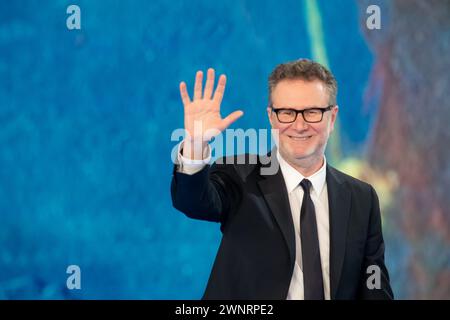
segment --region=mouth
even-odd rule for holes
[[[288,135],[289,138],[295,141],[304,141],[308,140],[313,136],[309,136],[297,137]]]

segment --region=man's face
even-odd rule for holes
[[[336,107],[324,113],[321,122],[315,123],[311,123],[305,122],[301,114],[298,114],[295,122],[289,123],[280,123],[274,111],[269,107],[267,110],[272,129],[279,129],[279,150],[281,154],[286,160],[292,164],[313,164],[322,159],[329,136],[333,130],[338,108]],[[314,107],[324,108],[329,105],[329,95],[325,85],[319,80],[310,81],[286,79],[279,82],[272,91],[272,104],[274,108],[290,108],[298,110]]]

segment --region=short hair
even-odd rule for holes
[[[275,87],[280,81],[288,79],[292,80],[301,79],[299,80],[310,81],[319,80],[325,85],[329,94],[329,105],[336,105],[337,89],[337,81],[331,72],[321,64],[308,59],[300,59],[298,60],[277,65],[270,75],[268,80],[269,86],[269,103],[272,103],[272,93]]]

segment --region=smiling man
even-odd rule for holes
[[[220,159],[210,166],[211,153],[208,143],[212,137],[211,132],[220,133],[244,113],[238,110],[223,119],[220,114],[220,107],[226,83],[226,77],[222,75],[214,92],[214,70],[209,68],[204,91],[202,87],[203,75],[201,71],[197,72],[192,101],[183,82],[179,85],[184,108],[186,137],[179,147],[177,162],[174,166],[171,189],[173,206],[191,218],[219,222],[223,236],[203,298],[208,299],[296,299],[320,300],[329,299],[392,299],[393,295],[389,282],[388,272],[384,263],[384,247],[378,198],[372,186],[349,176],[328,165],[324,154],[328,139],[333,130],[338,112],[336,101],[337,83],[331,72],[318,63],[305,59],[277,65],[269,78],[269,104],[267,112],[270,123],[278,139],[278,146],[266,155],[258,157],[257,163],[253,163],[248,155],[244,155],[245,164],[233,157],[232,161]],[[275,164],[278,169],[273,175],[264,175],[262,168]]]
[[[312,74],[308,74],[303,78],[295,78],[295,68],[292,72],[289,68],[279,66],[272,74],[269,80],[271,103],[267,110],[272,128],[278,129],[279,151],[282,158],[306,177],[316,172],[323,166],[325,149],[329,137],[333,129],[338,110],[336,103],[336,81],[329,75],[323,73],[324,81],[317,79]]]

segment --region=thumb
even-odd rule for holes
[[[223,120],[224,125],[224,129],[225,129],[231,125],[234,122],[241,117],[244,113],[243,111],[239,110],[233,112],[225,118]]]

